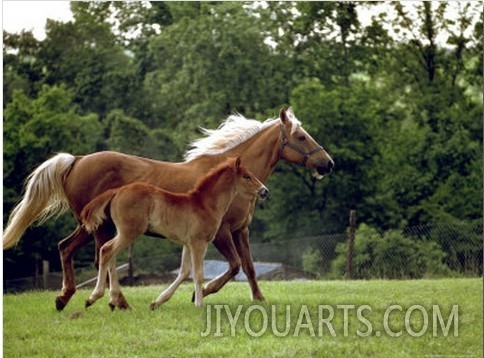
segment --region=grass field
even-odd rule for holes
[[[79,290],[64,311],[59,313],[55,310],[53,301],[58,292],[34,292],[3,296],[3,352],[5,357],[160,357],[164,356],[201,357],[289,357],[309,356],[326,357],[368,356],[379,357],[456,357],[481,357],[483,348],[483,279],[443,279],[407,281],[316,281],[294,282],[261,282],[260,286],[267,299],[264,303],[250,302],[248,283],[230,282],[220,293],[205,298],[203,308],[195,308],[190,301],[193,287],[191,283],[184,283],[171,300],[155,311],[149,311],[149,304],[164,286],[124,288],[123,292],[134,309],[130,311],[109,311],[107,295],[88,309],[84,309],[84,301],[91,291]]]

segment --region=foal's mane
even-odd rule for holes
[[[189,145],[190,149],[185,154],[185,161],[190,161],[205,155],[215,155],[223,153],[231,149],[248,140],[258,133],[280,121],[279,118],[270,118],[263,122],[252,119],[248,119],[238,113],[229,116],[216,130],[201,128],[201,132],[207,136],[194,141]],[[296,126],[301,124],[294,114],[290,107],[286,112],[288,118],[292,125],[292,131]]]
[[[197,192],[204,192],[206,188],[216,181],[222,174],[228,170],[234,170],[236,158],[229,158],[214,167],[210,170],[202,177],[198,180],[192,190],[191,189],[186,195],[192,195]]]

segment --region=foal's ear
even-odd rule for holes
[[[239,170],[241,162],[240,154],[237,154],[235,158],[235,167],[237,171]]]

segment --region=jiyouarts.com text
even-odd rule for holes
[[[257,304],[248,306],[238,305],[213,304],[206,306],[204,311],[205,327],[201,333],[201,337],[214,336],[212,337],[235,336],[241,334],[246,334],[253,337],[259,337],[265,334],[270,334],[280,337],[307,335],[314,337],[320,337],[355,336],[360,337],[379,336],[398,337],[405,335],[417,338],[429,332],[433,337],[450,335],[459,336],[459,314],[458,305],[443,307],[436,305],[427,307],[417,304],[406,307],[398,304],[375,308],[370,305],[354,305],[350,304],[332,305],[321,304],[316,306],[304,305],[263,305]]]

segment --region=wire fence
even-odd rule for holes
[[[483,275],[483,226],[482,222],[473,224],[453,224],[445,223],[407,227],[402,230],[392,230],[383,232],[361,225],[355,232],[353,250],[347,250],[351,229],[346,233],[287,239],[287,240],[251,244],[251,251],[258,279],[340,279],[344,278],[361,279],[413,279],[429,277],[448,277],[479,276]],[[61,273],[56,272],[12,280],[4,280],[4,292],[9,292],[44,288],[57,289],[61,287]],[[152,254],[148,256],[134,257],[134,272],[148,274],[164,274],[165,280],[172,276],[166,276],[168,271],[174,276],[173,263],[179,261],[171,257],[171,267],[163,272],[159,271],[161,261],[166,260],[166,256]],[[228,265],[214,247],[210,244],[205,260],[212,264],[206,266],[206,280],[215,277],[224,271]],[[212,267],[216,267],[217,272],[208,272]],[[129,271],[125,269],[121,276]],[[214,266],[214,261],[221,263]],[[238,279],[244,279],[242,274]],[[148,263],[159,262],[155,265]]]
[[[347,278],[360,279],[399,279],[433,277],[476,276],[483,275],[483,223],[465,224],[456,224],[442,223],[408,227],[402,230],[393,230],[381,232],[363,225],[356,231],[352,253],[348,251],[349,233],[316,236],[272,242],[251,244],[251,250],[254,261],[278,263],[300,271],[302,276],[335,279]],[[213,247],[207,251],[207,259],[221,258]],[[347,271],[350,266],[352,271],[350,275]]]

